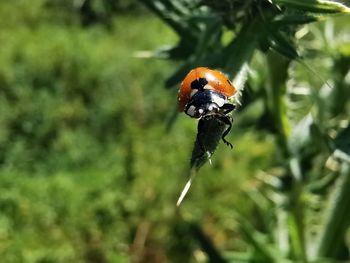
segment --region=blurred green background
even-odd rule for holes
[[[278,209],[269,198],[262,198],[271,186],[265,186],[266,177],[289,182],[284,169],[275,131],[271,131],[261,91],[269,79],[265,60],[266,54],[260,50],[252,59],[247,82],[242,99],[242,110],[234,113],[235,125],[228,139],[234,144],[234,151],[220,144],[212,160],[213,164],[203,166],[189,194],[178,211],[175,206],[177,198],[187,179],[189,163],[196,134],[196,121],[182,114],[174,120],[178,84],[174,84],[172,89],[164,89],[164,83],[182,64],[181,60],[144,59],[137,56],[148,56],[152,50],[179,42],[179,36],[158,17],[138,1],[54,0],[0,1],[0,262],[165,262],[239,262],[271,262],[272,258],[255,256],[260,253],[267,256],[254,245],[260,239],[264,243],[273,243],[272,222],[282,220],[283,211],[276,217],[273,213]],[[291,109],[288,114],[293,127],[319,104],[325,105],[327,112],[317,119],[324,124],[320,132],[336,139],[340,128],[347,127],[349,119],[349,72],[350,58],[349,29],[350,21],[348,17],[335,17],[308,27],[305,32],[300,31],[300,49],[310,49],[308,63],[313,70],[295,61],[289,64],[286,86]],[[340,168],[328,169],[325,164],[333,151],[317,152],[306,142],[307,172],[322,182],[330,178],[315,195],[307,194],[300,199],[314,205],[310,232],[317,223],[313,220],[323,208],[335,182]],[[282,187],[271,198],[281,204],[286,189]],[[224,44],[236,34],[227,29],[221,37]],[[330,82],[340,94],[330,94],[323,80]],[[271,233],[261,239],[249,228],[254,226],[260,233]],[[347,146],[349,142],[347,134],[341,136]],[[248,221],[250,226],[242,227],[240,221]],[[285,253],[291,261],[294,253]],[[337,111],[340,101],[344,106]],[[325,98],[337,96],[333,101]],[[234,77],[235,72],[225,72]],[[284,203],[279,208],[285,211]]]

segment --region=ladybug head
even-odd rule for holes
[[[219,93],[212,90],[202,90],[204,91],[199,91],[194,94],[186,106],[185,111],[185,113],[191,117],[196,118],[201,118],[201,117],[210,115],[214,113],[218,113],[219,112],[221,107],[227,102],[227,98],[223,95]]]

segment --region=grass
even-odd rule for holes
[[[158,249],[166,253],[177,238],[168,236],[171,231],[176,212],[175,203],[181,185],[187,179],[181,175],[187,164],[185,154],[182,161],[178,156],[183,138],[175,138],[180,146],[175,146],[166,137],[161,141],[151,135],[136,139],[132,163],[126,163],[126,158],[115,153],[106,153],[102,159],[109,158],[108,162],[99,160],[84,169],[47,173],[31,173],[15,171],[1,171],[1,218],[0,231],[2,235],[1,257],[7,262],[15,262],[19,261],[34,262],[45,260],[56,262],[79,261],[85,259],[89,253],[105,256],[110,262],[128,262],[129,254],[127,249],[133,242],[134,230],[143,222],[147,222],[153,227],[147,238],[158,245],[154,248],[146,246],[146,250]],[[249,163],[255,164],[257,172],[262,168],[259,163],[264,163],[268,160],[261,159],[261,151],[267,153],[266,143],[262,143],[252,135],[246,135],[236,144],[238,151],[227,155],[227,148],[220,149],[213,165],[205,167],[202,174],[198,177],[190,195],[183,205],[184,209],[191,212],[184,215],[187,221],[204,221],[204,227],[214,234],[214,241],[225,248],[240,246],[226,237],[227,223],[235,224],[231,215],[231,209],[241,209],[239,204],[244,203],[244,197],[231,198],[234,190],[238,194],[244,178],[248,178],[255,173]],[[243,151],[253,142],[257,147],[253,155]],[[168,156],[164,159],[163,152],[169,146]],[[235,167],[234,172],[229,172],[227,167]],[[183,163],[174,163],[174,158]],[[228,189],[227,185],[237,186]],[[249,213],[249,207],[245,207],[246,212]],[[251,187],[245,182],[246,187]]]

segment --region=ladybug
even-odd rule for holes
[[[232,127],[232,122],[230,116],[227,114],[235,109],[235,105],[230,100],[237,91],[236,89],[227,77],[219,71],[210,69],[205,67],[197,67],[189,72],[181,84],[178,95],[178,109],[180,112],[184,112],[191,117],[199,119],[198,130],[199,134],[201,131],[201,122],[210,118],[215,118],[228,126],[226,130],[223,133],[221,138],[223,142],[232,148],[232,144],[224,138],[228,134]]]

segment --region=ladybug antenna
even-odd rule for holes
[[[176,204],[176,205],[178,208],[186,195],[188,191],[189,190],[193,180],[196,174],[196,170],[192,169],[190,175],[190,177],[182,191],[179,198],[178,199],[177,203]]]

